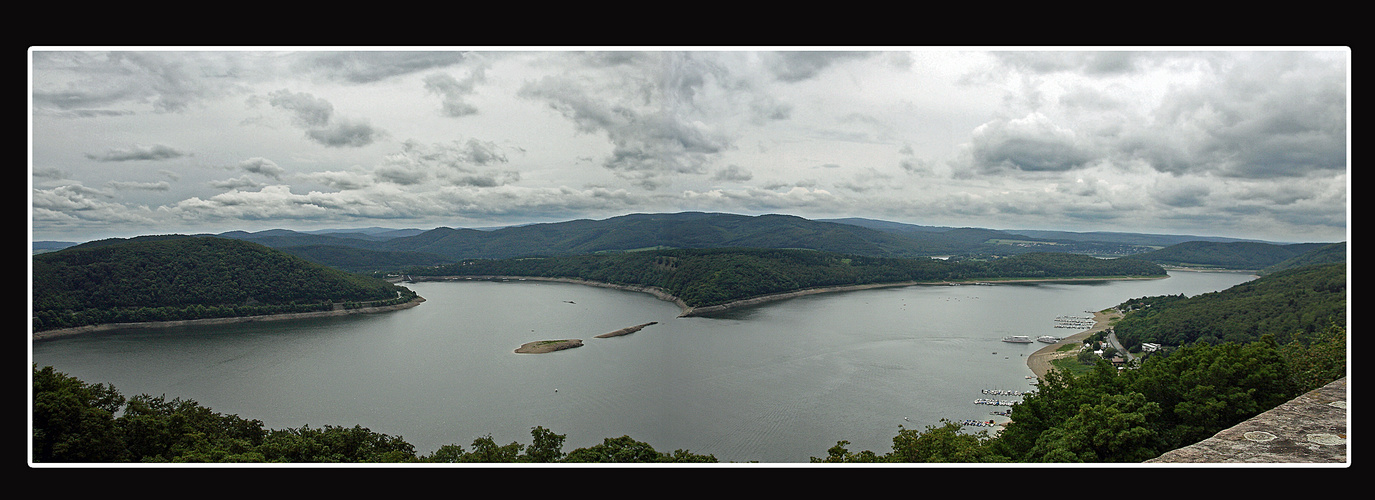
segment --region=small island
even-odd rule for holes
[[[581,347],[583,344],[581,339],[565,339],[561,340],[544,340],[525,343],[514,351],[516,353],[547,353],[572,348]]]

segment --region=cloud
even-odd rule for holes
[[[292,113],[293,122],[302,127],[308,128],[323,127],[329,124],[333,114],[333,105],[324,99],[318,98],[308,93],[296,93],[283,89],[269,93],[268,101],[272,106],[286,110]]]
[[[470,58],[470,54],[465,52],[443,51],[323,51],[303,53],[293,65],[296,69],[304,71],[330,81],[340,81],[353,84],[364,84],[377,82],[399,76],[432,70],[462,63]]]
[[[190,154],[165,145],[153,145],[149,146],[138,145],[128,148],[116,149],[97,154],[85,154],[87,158],[97,161],[104,162],[145,161],[158,161],[179,158]]]
[[[306,136],[316,142],[329,147],[362,147],[370,144],[385,134],[374,128],[365,120],[337,120],[328,127],[311,129],[306,131]]]
[[[170,190],[170,183],[166,181],[150,182],[116,181],[110,181],[105,184],[117,190],[133,190],[156,191],[166,191]]]
[[[427,145],[414,141],[403,142],[401,151],[390,155],[372,171],[377,181],[403,185],[418,185],[434,179],[458,186],[493,187],[520,181],[520,172],[513,170],[499,170],[486,167],[507,163],[508,159],[500,147],[492,142],[470,138],[465,141],[455,140],[448,143],[438,143]]]
[[[248,188],[260,188],[265,184],[252,180],[247,175],[236,178],[214,181],[210,181],[208,184],[213,187],[223,190],[240,190]]]
[[[656,189],[667,185],[675,175],[704,175],[719,155],[734,148],[732,128],[736,105],[721,101],[741,98],[735,91],[749,88],[748,84],[733,77],[724,64],[692,53],[636,53],[609,60],[597,59],[602,65],[577,67],[527,83],[517,92],[520,97],[545,104],[573,123],[580,133],[605,135],[613,149],[601,165],[617,176],[646,189]],[[756,118],[763,100],[745,96],[748,112],[744,118]],[[787,107],[775,103],[764,105],[764,113],[774,115]]]
[[[1166,95],[1153,117],[1155,121],[1149,129],[1140,132],[1134,150],[1158,170],[1166,172],[1212,172],[1223,176],[1247,178],[1272,178],[1305,176],[1318,172],[1336,172],[1346,169],[1347,101],[1344,74],[1347,69],[1310,54],[1283,53],[1255,60],[1245,57],[1238,61],[1219,61],[1221,71],[1195,86],[1178,88]]]
[[[97,190],[78,185],[65,185],[50,189],[34,189],[32,195],[32,207],[31,216],[35,224],[51,225],[55,227],[76,226],[91,224],[155,224],[156,220],[146,207],[131,207],[121,203],[110,201],[111,195]]]
[[[753,176],[750,171],[739,166],[733,164],[717,170],[711,179],[721,181],[738,181],[742,182],[751,180]]]
[[[485,66],[478,66],[472,70],[468,76],[460,80],[446,73],[435,73],[425,78],[424,82],[426,90],[430,93],[440,95],[442,99],[441,110],[445,116],[459,117],[477,114],[479,110],[466,100],[474,93],[476,85],[485,81]]]
[[[240,169],[248,172],[266,176],[275,179],[279,179],[286,171],[274,162],[265,158],[255,157],[240,162],[237,166]]]
[[[365,119],[335,119],[333,106],[330,102],[307,93],[297,93],[282,89],[269,94],[268,102],[274,107],[283,109],[292,113],[292,120],[295,125],[306,129],[306,137],[327,147],[359,147],[368,145],[385,134],[371,126]]]
[[[787,51],[783,52],[770,53],[765,57],[767,66],[774,77],[785,82],[797,82],[813,78],[829,67],[841,62],[869,57],[873,53],[859,52],[821,51]]]
[[[985,173],[1008,170],[1028,172],[1057,171],[1067,171],[1085,166],[1094,156],[1072,130],[1060,127],[1040,113],[1032,113],[1023,118],[1010,120],[995,120],[979,126],[973,131],[969,148],[969,167],[976,171]]]

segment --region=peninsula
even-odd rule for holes
[[[499,260],[466,260],[452,265],[410,269],[404,273],[414,281],[478,279],[500,281],[510,279],[561,281],[645,292],[680,305],[682,316],[706,315],[734,308],[810,294],[878,287],[972,283],[1047,281],[1090,281],[1163,278],[1169,275],[1157,264],[1128,258],[1100,259],[1082,255],[1050,253],[1032,253],[997,259],[952,261],[928,258],[881,258],[807,250],[736,248],[732,249],[684,249]]]

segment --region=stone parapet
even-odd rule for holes
[[[1146,463],[1201,464],[1205,463],[1236,464],[1244,463],[1349,465],[1348,446],[1348,400],[1347,377],[1343,377],[1195,444],[1168,452]]]

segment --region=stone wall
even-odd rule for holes
[[[1342,378],[1309,392],[1196,444],[1168,452],[1146,463],[1184,463],[1188,464],[1211,463],[1236,464],[1247,463],[1324,464],[1348,466],[1348,402],[1347,377]]]

